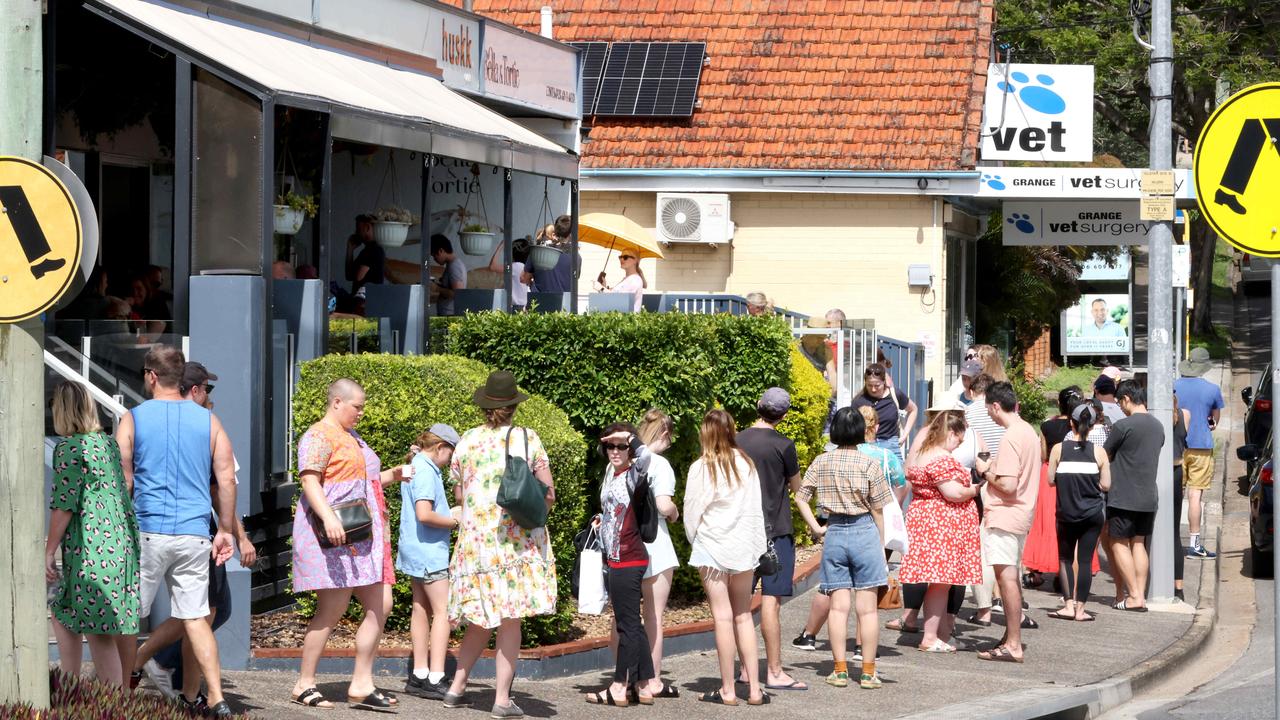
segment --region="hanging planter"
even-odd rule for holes
[[[496,240],[496,234],[489,231],[486,226],[479,224],[472,224],[463,228],[459,235],[461,248],[464,254],[475,256],[486,256],[492,254]]]
[[[407,242],[410,227],[420,222],[420,217],[412,212],[398,205],[398,178],[396,172],[394,150],[389,150],[388,164],[378,191],[378,200],[381,201],[383,191],[389,177],[391,181],[391,195],[392,205],[380,208],[371,213],[373,221],[373,240],[384,248],[396,248],[404,246]]]
[[[536,245],[529,248],[529,261],[533,268],[538,270],[547,271],[554,269],[558,263],[562,254],[561,249],[548,245]]]
[[[273,206],[274,210],[273,222],[275,234],[284,235],[293,235],[297,233],[306,218],[303,211],[294,209],[286,205],[277,204]]]

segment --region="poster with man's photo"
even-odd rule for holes
[[[1124,355],[1130,353],[1131,321],[1131,307],[1129,294],[1101,293],[1092,293],[1081,296],[1078,302],[1063,313],[1062,325],[1064,329],[1063,349],[1064,355]]]

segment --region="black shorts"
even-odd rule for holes
[[[1138,511],[1115,508],[1106,509],[1107,517],[1107,525],[1110,536],[1116,539],[1128,539],[1139,537],[1149,536],[1153,533],[1156,511]]]

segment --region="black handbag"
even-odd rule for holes
[[[635,515],[641,539],[646,543],[651,543],[655,541],[657,536],[659,523],[659,514],[652,493],[649,477],[646,473],[640,477],[632,493],[631,506]]]
[[[367,482],[365,486],[366,498],[349,500],[331,505],[330,507],[345,531],[345,545],[351,545],[368,540],[372,537],[373,518],[367,500]],[[320,547],[327,549],[337,547],[329,539],[324,529],[324,522],[311,510],[309,515]]]
[[[502,477],[496,499],[497,504],[507,512],[522,528],[530,530],[546,526],[548,511],[546,499],[547,487],[535,477],[527,459],[528,449],[527,431],[521,427],[525,442],[525,457],[512,457],[509,453],[510,437],[515,428],[511,427],[508,432],[506,440],[506,467]]]
[[[759,558],[756,571],[759,576],[764,577],[776,575],[781,569],[781,563],[776,551],[775,545],[771,536],[767,541],[766,550]],[[766,532],[771,535],[771,530],[766,524]]]

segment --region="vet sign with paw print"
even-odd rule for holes
[[[981,156],[985,160],[1054,161],[1091,161],[1093,157],[1093,117],[1094,67],[1083,65],[990,64],[985,97]]]

